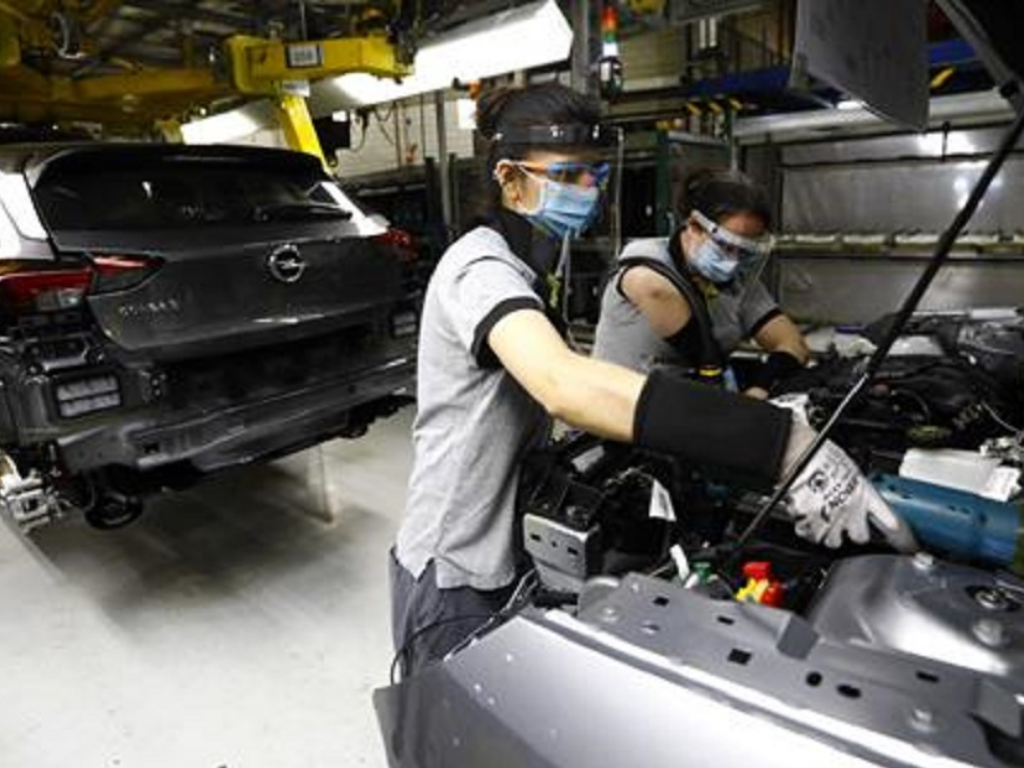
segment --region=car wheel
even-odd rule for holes
[[[143,513],[143,503],[137,498],[111,494],[101,497],[95,505],[84,514],[88,523],[97,529],[110,530],[125,526],[137,519]]]

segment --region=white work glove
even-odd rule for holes
[[[916,551],[917,546],[909,527],[888,505],[844,450],[827,439],[794,482],[788,494],[788,509],[794,519],[796,535],[830,548],[842,546],[844,536],[854,543],[865,544],[870,540],[870,527],[876,528],[895,549],[906,552]],[[783,463],[784,472],[788,472],[815,438],[815,433],[798,412],[794,412],[793,426]]]

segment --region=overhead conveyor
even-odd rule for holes
[[[394,3],[391,16],[382,15],[379,5],[365,4],[365,16],[376,21],[352,36],[293,40],[229,33],[231,18],[225,13],[211,18],[223,32],[217,44],[201,57],[185,23],[159,15],[151,18],[136,13],[134,4],[104,0],[69,2],[46,0],[15,4],[0,0],[0,121],[27,123],[93,122],[122,131],[146,132],[156,127],[173,135],[175,122],[198,111],[259,98],[273,98],[289,146],[323,157],[303,95],[312,81],[355,72],[396,79],[412,74],[413,44],[401,30],[402,3]],[[167,29],[158,29],[157,21],[171,27],[172,39],[180,48],[171,62],[131,56],[136,45],[149,34],[167,34]],[[110,35],[110,28],[122,29],[122,35]]]

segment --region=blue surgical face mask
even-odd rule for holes
[[[700,243],[694,250],[689,259],[690,264],[695,271],[703,277],[713,283],[722,284],[730,282],[735,276],[740,263],[739,259],[730,255],[717,243],[709,238]]]
[[[598,186],[584,187],[576,184],[564,183],[534,176],[541,181],[540,200],[535,210],[522,214],[532,223],[551,235],[560,239],[568,235],[577,237],[592,224],[598,213],[600,192]]]

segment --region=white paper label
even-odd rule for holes
[[[1019,488],[1018,482],[1020,477],[1020,470],[1012,467],[1001,466],[994,469],[988,478],[981,495],[987,498],[1002,502],[1006,502],[1016,493]]]
[[[657,480],[653,480],[652,484],[649,511],[650,518],[665,520],[671,522],[676,522],[676,517],[670,494]]]
[[[309,43],[311,44],[300,44],[288,45],[286,49],[287,59],[287,66],[290,68],[299,68],[318,67],[323,63],[322,50],[319,44]]]
[[[690,574],[691,570],[685,553],[679,545],[675,544],[670,548],[669,552],[676,566],[678,578],[682,581],[686,581]]]

